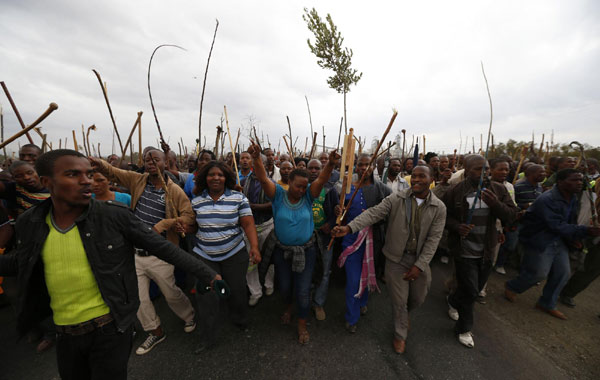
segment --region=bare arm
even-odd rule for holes
[[[261,185],[266,196],[271,199],[274,199],[276,192],[276,186],[269,178],[262,162],[260,155],[260,149],[257,145],[253,143],[248,149],[248,153],[253,157],[253,163],[254,173],[261,184]]]
[[[249,251],[250,257],[254,263],[258,263],[261,261],[261,257],[259,249],[258,238],[253,216],[246,216],[240,217],[240,224],[243,229],[250,244],[250,249]]]

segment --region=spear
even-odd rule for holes
[[[326,150],[325,146],[326,138],[324,127],[324,124],[322,127],[323,140],[322,149],[324,153]]]
[[[102,80],[99,73],[94,69],[92,69],[92,70],[96,76],[100,84],[103,94],[106,103],[108,108],[111,120],[113,125],[114,131],[117,137],[121,151],[123,150],[123,146],[120,137],[113,114],[108,98],[106,88],[102,81]]]

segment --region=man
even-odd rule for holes
[[[543,165],[533,164],[527,167],[524,178],[516,182],[514,186],[515,190],[515,200],[518,206],[521,210],[525,210],[542,194],[543,190],[542,186],[540,184],[546,177],[546,173]]]
[[[443,232],[446,216],[446,206],[429,189],[432,179],[431,170],[426,166],[417,166],[412,171],[411,188],[397,192],[387,197],[378,205],[368,209],[347,225],[333,228],[332,234],[337,237],[343,236],[360,230],[385,219],[389,220],[383,251],[386,257],[385,276],[393,306],[394,328],[393,349],[399,354],[404,353],[409,323],[409,313],[424,302],[431,280],[431,274],[429,264],[434,255]]]
[[[243,186],[246,180],[252,171],[252,158],[248,152],[243,152],[240,154],[239,165],[239,170],[238,175],[240,182],[241,186]]]
[[[253,216],[257,232],[258,238],[259,250],[262,250],[265,241],[274,227],[273,220],[272,203],[265,195],[260,183],[252,171],[244,183],[243,192],[248,199]],[[259,276],[258,265],[254,264],[250,264],[246,276],[247,283],[250,294],[248,302],[249,306],[256,306],[263,294],[262,287]],[[274,290],[274,269],[271,265],[265,277],[265,294],[268,296],[272,295]],[[262,155],[263,165],[268,164],[268,156]]]
[[[542,184],[544,190],[549,190],[555,184],[557,180],[556,178],[558,171],[569,168],[575,168],[577,162],[575,157],[560,157],[557,161],[556,166],[557,170],[545,180]]]
[[[279,161],[280,169],[282,163],[288,161],[286,162],[291,162],[291,160],[289,155],[285,153],[281,153],[279,156]]]
[[[263,149],[263,153],[266,157],[266,163],[265,168],[267,172],[268,177],[272,179],[276,183],[281,177],[279,172],[279,168],[275,164],[275,155],[274,151],[270,148]]]
[[[38,157],[42,154],[42,150],[38,146],[34,144],[25,144],[20,148],[19,153],[19,160],[28,162],[33,166]]]
[[[594,181],[596,181],[600,176],[599,168],[600,168],[599,164],[597,159],[593,158],[587,158],[588,170],[588,176]]]
[[[402,170],[401,158],[391,158],[389,161],[389,167],[388,165],[387,175],[383,178],[382,182],[394,193],[404,190],[410,187],[408,183],[400,174]]]
[[[319,195],[314,201],[312,206],[313,210],[313,218],[315,230],[317,232],[318,244],[321,254],[323,269],[323,275],[315,291],[313,299],[313,308],[316,319],[321,321],[326,319],[326,314],[324,309],[324,305],[326,301],[332,260],[332,249],[328,249],[328,245],[331,239],[330,231],[336,222],[335,207],[339,202],[339,196],[337,191],[326,183]],[[322,167],[321,160],[313,159],[308,162],[309,179],[309,183],[313,183],[318,178],[321,173]]]
[[[197,158],[194,154],[190,154],[187,159],[186,161],[188,173],[193,174],[196,169],[196,164]]]
[[[289,161],[283,161],[280,165],[280,177],[281,177],[276,183],[283,187],[286,190],[288,190],[289,184],[289,175],[294,168],[291,162]]]
[[[505,298],[511,302],[515,302],[517,294],[524,292],[534,285],[546,278],[546,282],[542,295],[536,304],[536,308],[562,320],[567,320],[566,316],[556,308],[557,300],[562,289],[568,281],[570,275],[569,250],[568,245],[581,248],[581,240],[588,236],[600,236],[600,227],[577,225],[577,194],[581,191],[583,184],[583,175],[573,168],[559,170],[556,174],[556,185],[550,190],[541,195],[527,210],[521,222],[520,241],[525,248],[525,252],[518,277],[506,283]]]
[[[50,192],[51,198],[22,215],[16,224],[17,244],[14,254],[0,257],[0,274],[18,276],[19,286],[17,328],[22,335],[46,317],[52,315],[58,331],[57,354],[58,368],[61,379],[125,379],[127,375],[127,364],[133,339],[133,325],[139,304],[133,256],[133,245],[139,246],[162,258],[192,271],[208,284],[221,279],[216,273],[202,263],[163,239],[140,221],[122,205],[113,201],[99,202],[91,199],[92,168],[85,156],[72,150],[60,149],[40,156],[35,165],[43,184]]]
[[[449,246],[454,255],[457,288],[447,299],[449,307],[448,313],[450,318],[457,321],[455,329],[459,342],[469,348],[475,347],[471,331],[473,326],[473,309],[474,303],[487,280],[491,271],[494,252],[493,248],[498,243],[498,233],[496,229],[496,219],[500,219],[502,223],[507,224],[513,221],[516,217],[518,210],[504,186],[495,182],[484,181],[480,195],[476,200],[478,186],[482,171],[486,170],[487,162],[483,156],[473,155],[465,160],[464,180],[447,190],[443,198],[447,211],[446,227],[449,232]],[[468,220],[470,213],[472,218]]]
[[[108,178],[112,178],[121,185],[128,189],[131,195],[131,208],[136,216],[149,228],[153,228],[160,234],[166,233],[166,239],[179,246],[180,241],[177,229],[184,229],[195,224],[195,216],[188,198],[180,187],[164,174],[165,166],[165,154],[158,150],[149,150],[144,157],[145,174],[118,169],[97,158],[90,158],[96,168]],[[135,263],[141,304],[137,314],[144,330],[149,333],[147,338],[135,352],[139,355],[145,354],[167,338],[149,295],[150,279],[157,284],[171,309],[185,323],[184,331],[189,334],[196,328],[195,313],[190,301],[175,283],[174,266],[150,254],[144,247],[136,246]],[[163,179],[168,189],[163,188]]]
[[[448,157],[449,156],[440,156],[439,159],[439,168],[440,172],[443,172],[445,169],[449,167],[450,161]]]
[[[116,167],[119,162],[119,156],[115,154],[112,154],[107,157],[107,162],[111,165]],[[151,148],[154,149],[156,148]],[[144,153],[145,155],[145,152]]]
[[[329,187],[333,187],[338,182],[340,178],[340,174],[339,170],[335,169],[334,169],[328,182],[327,186]],[[321,163],[321,167],[325,167],[327,164],[329,160],[329,155],[327,152],[323,152],[319,155],[318,159]]]

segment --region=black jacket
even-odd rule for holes
[[[92,199],[86,211],[75,220],[89,262],[103,299],[109,308],[119,330],[124,331],[134,322],[139,305],[138,289],[133,246],[142,248],[161,259],[191,272],[207,284],[215,277],[216,273],[202,262],[174,245],[153,231],[136,217],[125,205],[111,201],[103,202]],[[20,334],[24,334],[52,313],[50,306],[50,299],[45,281],[41,252],[50,230],[45,220],[52,204],[49,199],[30,209],[19,217],[16,226],[16,247],[10,255],[0,256],[0,275],[9,276],[18,276],[17,329]]]

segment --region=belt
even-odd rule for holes
[[[150,253],[147,251],[143,249],[134,248],[135,252],[138,256],[142,256],[147,257],[145,256],[150,256]]]
[[[56,331],[60,333],[71,335],[83,335],[93,331],[96,329],[101,327],[110,323],[114,320],[111,314],[106,314],[88,321],[73,325],[56,325]]]

